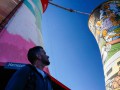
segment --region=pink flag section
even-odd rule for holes
[[[7,30],[4,29],[4,32],[1,33],[0,42],[0,61],[3,62],[10,62],[25,63],[29,63],[26,56],[27,54],[28,49],[31,47],[35,46],[35,44],[31,41],[29,42],[25,40],[20,36],[18,35],[14,35],[10,34]]]

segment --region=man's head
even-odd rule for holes
[[[46,66],[50,64],[49,59],[48,61],[49,56],[47,56],[45,51],[44,51],[43,47],[39,46],[35,46],[35,47],[29,49],[27,56],[29,61],[32,63],[30,64],[37,65],[35,64],[39,65]]]

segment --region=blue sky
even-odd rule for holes
[[[96,42],[94,37],[90,31],[88,27],[88,22],[89,16],[87,15],[80,14],[68,12],[66,11],[51,5],[49,5],[45,13],[43,14],[42,19],[42,30],[43,38],[45,49],[47,53],[50,57],[51,64],[49,67],[52,76],[73,90],[105,90],[104,76],[103,72],[103,68],[101,59],[99,49]],[[103,2],[107,1],[105,0],[57,0],[51,0],[55,3],[65,7],[74,9],[83,12],[91,13],[95,8]]]

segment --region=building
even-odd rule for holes
[[[88,24],[90,29],[90,30],[93,34],[96,39],[97,43],[98,43],[101,54],[102,61],[103,65],[105,80],[106,86],[106,90],[119,90],[120,88],[120,1],[118,0],[109,0],[103,3],[99,6],[91,13]]]

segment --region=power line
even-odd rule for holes
[[[57,4],[56,4],[52,2],[51,1],[51,0],[49,1],[49,5],[50,4],[57,7],[65,10],[71,12],[73,12],[81,14],[90,15],[89,13],[83,12],[82,12],[68,8],[66,8]]]

